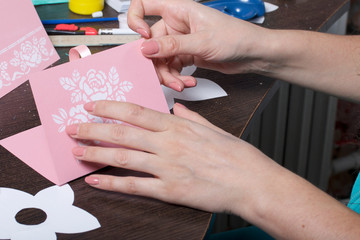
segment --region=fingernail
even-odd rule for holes
[[[136,32],[140,34],[142,37],[146,38],[150,38],[150,35],[146,30],[142,28],[138,28],[137,30],[136,28]]]
[[[89,184],[90,185],[99,185],[99,178],[94,176],[89,176],[85,178],[85,182]]]
[[[183,91],[182,90],[181,86],[177,83],[175,82],[171,82],[173,83],[169,83],[169,87],[179,92]]]
[[[85,148],[83,147],[76,147],[72,149],[72,153],[76,156],[78,157],[82,157],[83,156],[85,152]]]
[[[95,105],[96,102],[91,102],[87,103],[83,106],[85,110],[89,112],[93,112]]]
[[[185,109],[189,109],[187,107],[180,103],[176,103],[174,104],[181,108]]]
[[[76,124],[68,126],[66,128],[66,133],[69,135],[77,135],[78,129],[78,125]]]
[[[196,86],[196,81],[192,79],[188,79],[184,81],[185,86],[189,87],[193,87]]]
[[[159,52],[159,47],[158,43],[154,40],[149,40],[144,42],[143,43],[141,49],[142,53],[146,55],[151,55],[155,54]]]

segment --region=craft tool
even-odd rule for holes
[[[99,29],[98,34],[101,35],[113,35],[130,34],[137,34],[139,33],[135,32],[129,28],[116,28],[112,29]]]
[[[115,45],[119,45],[131,42],[141,38],[141,36],[139,35],[131,34],[128,34],[124,35],[50,35],[49,37],[52,43],[55,47],[71,47],[80,45],[93,46],[102,46]]]
[[[118,18],[116,17],[112,18],[93,18],[75,19],[59,19],[45,20],[41,20],[42,24],[47,25],[64,24],[86,23],[97,22],[114,21],[118,21]]]
[[[97,30],[91,27],[84,27],[79,29],[81,30],[79,31],[70,31],[62,30],[50,29],[46,29],[46,31],[48,34],[49,35],[96,35],[98,34]]]
[[[54,29],[54,30],[71,31],[76,31],[80,28],[74,24],[57,24],[55,28]]]

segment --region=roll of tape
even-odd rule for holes
[[[104,0],[69,0],[69,8],[72,12],[83,15],[90,15],[95,12],[100,11],[102,11],[104,7]]]

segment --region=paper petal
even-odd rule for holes
[[[171,89],[164,86],[162,86],[169,108],[170,109],[172,109],[174,104],[174,99],[179,99],[189,101],[195,101],[204,100],[221,97],[226,96],[227,96],[227,94],[219,85],[212,81],[207,79],[201,78],[196,78],[198,83],[196,87],[188,88],[184,89],[183,92],[177,92]]]
[[[18,212],[23,209],[26,208],[34,207],[33,196],[29,194],[15,189],[7,188],[0,188],[0,239],[8,239],[12,238],[14,232],[22,231],[26,231],[30,229],[30,226],[20,224],[16,221],[15,217]]]
[[[11,240],[27,240],[31,239],[42,240],[56,240],[57,238],[56,233],[51,231],[47,231],[43,229],[45,228],[36,228],[36,227],[31,230],[27,231],[22,231],[14,233],[11,237]]]
[[[54,206],[65,205],[72,205],[74,201],[74,193],[70,186],[66,184],[62,186],[56,186],[56,185],[45,189],[39,192],[35,195],[35,199],[40,202],[44,204],[44,206],[48,206],[53,208]]]
[[[55,232],[62,233],[69,233],[67,234],[75,233],[79,233],[89,231],[101,227],[100,223],[98,221],[94,216],[87,212],[77,207],[73,206],[65,206],[62,208],[56,209],[52,209],[51,212],[47,212],[51,217],[54,213],[55,219],[49,219],[51,225]]]

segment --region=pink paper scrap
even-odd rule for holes
[[[2,11],[0,18],[1,39],[0,44],[0,98],[27,80],[30,73],[41,71],[59,59],[59,58],[39,18],[31,0],[13,0],[9,1],[0,1],[0,8]]]

